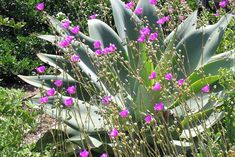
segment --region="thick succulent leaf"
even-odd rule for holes
[[[193,137],[195,137],[202,133],[203,132],[207,129],[210,128],[223,118],[224,114],[224,112],[220,112],[220,113],[213,112],[203,123],[193,127],[193,128],[188,129],[184,129],[182,132],[181,136],[179,137],[189,139]]]
[[[199,93],[198,92],[195,96],[189,99],[185,102],[171,110],[174,114],[175,116],[180,117],[184,117],[192,115],[201,111],[202,111],[216,107],[218,107],[222,105],[224,103],[217,101],[211,99],[210,94],[204,93],[203,95]],[[220,98],[224,98],[225,96],[223,92],[217,92],[219,93],[214,93],[216,97]]]
[[[105,129],[103,119],[98,113],[99,112],[99,108],[95,105],[91,105],[83,101],[77,99],[73,99],[74,105],[71,107],[58,108],[53,105],[55,101],[59,101],[62,105],[64,101],[64,100],[70,97],[62,96],[58,96],[60,97],[49,97],[49,99],[48,103],[43,105],[44,109],[45,112],[54,118],[63,120],[65,124],[66,124],[70,127],[76,130],[91,132],[95,132],[99,130],[103,130]],[[32,98],[33,103],[37,105],[41,105],[39,103],[40,96],[36,96]]]
[[[217,47],[221,40],[225,29],[227,25],[231,19],[231,15],[229,14],[225,16],[219,21],[216,24],[207,26],[205,27],[201,27],[193,31],[192,31],[181,39],[181,40],[176,46],[177,51],[181,54],[185,56],[184,65],[187,75],[191,73],[197,68],[206,63],[212,56],[216,51]]]
[[[54,55],[41,53],[38,53],[37,55],[39,59],[53,67],[57,69],[63,74],[67,74],[72,78],[74,78],[74,72],[73,74],[72,69],[73,69],[71,63],[63,57],[58,55]]]
[[[117,51],[120,51],[125,54],[125,50],[123,46],[122,47],[122,42],[121,40],[114,30],[109,26],[105,23],[97,19],[91,19],[93,20],[88,20],[88,24],[89,32],[90,37],[96,40],[99,40],[103,43],[102,48],[104,48],[108,46],[112,43],[116,45],[117,49]],[[125,56],[124,54],[123,56]]]
[[[93,44],[95,40],[91,38],[80,32],[79,31],[78,36],[79,38],[76,40],[80,39],[79,40],[86,45],[88,45],[90,49],[94,51],[95,50],[93,46]]]
[[[206,77],[199,80],[191,84],[189,88],[189,91],[186,91],[188,92],[190,91],[192,93],[196,93],[201,91],[201,88],[208,84],[211,84],[217,81],[220,77],[219,75],[215,75],[207,77]],[[188,99],[192,96],[191,94],[189,95],[185,93],[183,93],[181,97],[176,100],[170,107],[169,105],[169,109],[172,109],[180,105],[180,102],[183,102]]]
[[[222,53],[212,56],[210,60],[209,59],[209,63],[214,61],[222,59],[226,59],[230,58],[235,59],[235,49]]]
[[[136,9],[140,7],[143,8],[143,11],[141,15],[138,15],[139,18],[147,17],[148,22],[149,20],[150,27],[154,29],[156,26],[156,21],[160,18],[157,15],[157,8],[153,5],[150,4],[148,0],[139,0],[137,4]],[[159,25],[157,25],[158,29],[158,33],[159,35],[158,40],[160,41],[160,45],[165,45],[163,44],[164,39],[164,35],[162,29],[163,28]]]
[[[169,43],[170,39],[171,41],[173,37],[176,36],[175,38],[176,42],[178,42],[183,38],[185,37],[193,31],[197,30],[196,29],[197,17],[197,11],[195,11],[184,20],[186,21],[184,21],[173,31],[167,36],[164,42],[165,42],[165,44]]]
[[[68,77],[61,75],[48,75],[32,76],[28,76],[18,75],[18,77],[19,77],[24,81],[36,87],[45,89],[46,90],[51,89],[49,88],[55,87],[54,82],[56,80],[63,80],[63,82],[66,82],[66,85],[73,85],[77,83],[77,81],[69,77]]]
[[[55,30],[62,36],[70,35],[69,31],[63,28],[61,22],[54,18],[48,15],[47,16],[47,17],[49,21],[52,25]]]
[[[139,34],[137,30],[135,30],[137,24],[141,22],[138,17],[133,14],[133,12],[125,8],[125,7],[124,3],[120,0],[110,0],[112,8],[115,25],[117,29],[118,33],[121,38],[121,40],[126,42],[127,41],[126,38],[128,38],[128,40],[135,40],[137,39]]]
[[[213,75],[217,75],[218,74],[218,70],[221,68],[225,68],[229,69],[233,71],[235,71],[235,58],[224,58],[220,59],[216,59],[206,64],[198,70],[202,71],[202,73],[198,72],[199,71],[197,70],[192,73],[187,79],[190,83],[193,83],[198,80],[205,76]]]

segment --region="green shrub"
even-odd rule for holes
[[[0,132],[1,136],[0,143],[0,149],[1,155],[4,155],[4,153],[13,153],[14,151],[15,155],[13,156],[17,156],[17,153],[22,151],[27,148],[27,145],[22,145],[22,141],[25,133],[29,132],[30,131],[35,130],[36,126],[36,122],[35,120],[38,113],[37,111],[31,111],[27,110],[27,108],[26,104],[23,104],[23,100],[25,96],[25,94],[22,90],[8,89],[7,89],[0,87]]]

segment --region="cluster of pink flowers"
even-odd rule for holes
[[[143,13],[143,8],[141,7],[139,7],[135,9],[134,13],[137,15],[139,15]]]
[[[170,16],[168,15],[169,16],[165,16],[159,19],[156,23],[160,25],[163,25],[164,24],[170,20]]]
[[[45,7],[45,3],[44,2],[40,2],[42,3],[38,3],[36,6],[36,9],[39,11],[43,11]]]
[[[149,3],[153,5],[156,5],[158,1],[156,0],[149,0]]]
[[[124,108],[126,109],[123,109],[123,110],[119,112],[120,117],[125,118],[129,115],[129,113],[128,109]]]
[[[96,19],[98,15],[97,14],[93,14],[89,16],[89,19]]]
[[[40,66],[36,68],[36,71],[40,74],[44,73],[46,69],[46,67],[44,66]]]
[[[137,40],[137,41],[142,43],[145,42],[147,37],[149,37],[149,41],[151,42],[156,40],[158,37],[158,33],[157,32],[151,33],[151,31],[149,27],[143,27],[145,28],[141,28],[139,32],[140,32],[140,36]]]
[[[61,48],[63,48],[68,47],[74,38],[75,37],[69,35],[67,36],[66,36],[64,40],[63,40],[58,43]]]
[[[79,61],[80,60],[80,56],[75,54],[73,54],[73,56],[72,54],[70,58],[73,63],[75,63]]]
[[[219,6],[222,8],[226,8],[229,3],[229,1],[227,0],[223,0],[219,2]]]
[[[110,104],[110,103],[112,99],[112,97],[110,96],[104,96],[101,100],[102,104],[106,105]]]
[[[135,2],[133,1],[131,1],[125,4],[125,8],[130,9],[131,9],[135,6]]]
[[[119,131],[115,128],[114,128],[109,132],[109,136],[112,138],[114,138],[118,137],[119,133]]]
[[[97,56],[103,55],[107,55],[107,54],[115,52],[117,49],[114,43],[113,45],[112,43],[107,47],[106,47],[103,49],[101,49],[102,44],[101,41],[95,41],[93,44],[94,49],[96,49],[95,53],[96,53]]]

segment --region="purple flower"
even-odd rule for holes
[[[216,13],[212,14],[216,17],[220,16],[220,14],[217,10]]]
[[[109,47],[107,47],[103,49],[102,52],[102,53],[106,55],[106,53],[107,55],[110,51]]]
[[[165,79],[169,81],[172,79],[172,74],[171,73],[167,73],[165,76]]]
[[[143,8],[141,7],[137,8],[136,8],[134,12],[137,16],[138,15],[142,14],[143,10]]]
[[[225,8],[227,6],[228,2],[227,0],[224,0],[219,2],[219,6],[222,8]]]
[[[96,55],[98,56],[102,55],[102,50],[99,49],[95,51]]]
[[[97,18],[97,14],[92,14],[94,15],[91,15],[90,14],[89,19],[96,19]]]
[[[185,83],[185,79],[181,79],[177,81],[178,85],[181,86]]]
[[[45,3],[44,2],[40,2],[42,3],[38,3],[36,6],[36,9],[39,11],[43,11],[45,7]]]
[[[117,129],[115,128],[114,128],[110,131],[109,135],[110,137],[115,138],[117,137],[119,133]]]
[[[98,40],[94,42],[93,45],[95,49],[100,49],[101,47],[101,41]]]
[[[203,93],[209,93],[210,92],[210,88],[208,83],[206,86],[202,87],[202,89],[201,89]]]
[[[170,20],[170,16],[167,16],[160,18],[156,23],[160,25],[162,25],[169,21]]]
[[[145,42],[145,40],[146,36],[144,35],[142,35],[136,40],[141,43]]]
[[[68,98],[64,100],[64,105],[68,107],[68,106],[72,106],[73,104],[73,99],[72,98]]]
[[[71,61],[74,63],[78,62],[80,60],[80,56],[75,54],[74,53],[71,57]]]
[[[55,88],[49,88],[51,89],[47,90],[47,95],[50,96],[54,96],[55,94]]]
[[[117,50],[116,46],[114,46],[116,45],[111,43],[108,48],[110,53],[111,53]]]
[[[46,69],[46,67],[44,66],[40,66],[36,68],[36,71],[41,74],[42,73],[44,73]]]
[[[48,97],[46,95],[45,97],[41,97],[39,100],[40,104],[44,104],[48,102]]]
[[[119,111],[119,115],[123,118],[126,118],[129,114],[129,113],[128,109],[123,109],[120,113]]]
[[[152,120],[152,116],[151,115],[147,115],[145,118],[145,123],[147,123],[147,124],[151,122]]]
[[[145,27],[141,29],[140,30],[140,34],[145,36],[150,34],[150,30],[151,31],[149,27]]]
[[[61,87],[63,83],[63,81],[61,80],[56,80],[54,83],[56,87]]]
[[[155,104],[154,109],[156,111],[160,111],[164,109],[164,105],[161,101],[160,103]]]
[[[62,27],[66,29],[70,26],[71,22],[68,20],[63,22],[62,23]]]
[[[74,41],[74,36],[69,35],[65,37],[67,38],[63,39],[69,42],[69,45],[72,41],[73,39]]]
[[[108,154],[107,153],[103,153],[100,157],[108,157]]]
[[[183,21],[185,17],[182,15],[180,15],[179,18],[180,21]]]
[[[157,4],[157,0],[149,0],[149,3],[153,5],[156,5]]]
[[[81,151],[80,152],[80,157],[88,157],[89,156],[89,152],[87,150],[83,150]]]
[[[135,5],[134,1],[131,1],[125,4],[125,8],[130,9],[132,9]]]
[[[104,96],[101,101],[104,105],[108,105],[111,101],[111,99],[112,101],[111,96]]]
[[[149,37],[149,41],[151,41],[151,42],[156,40],[158,37],[158,33],[151,33]]]
[[[161,89],[161,84],[159,82],[155,83],[155,84],[152,88],[152,90],[156,91],[160,91]]]
[[[156,72],[154,70],[150,75],[148,79],[151,80],[156,78]]]
[[[75,94],[76,92],[76,87],[75,86],[71,86],[66,89],[68,90],[66,90],[68,94]]]
[[[64,48],[69,46],[70,42],[66,40],[63,40],[58,43],[61,48]]]
[[[70,31],[74,34],[76,34],[80,31],[80,27],[78,26],[73,27]]]

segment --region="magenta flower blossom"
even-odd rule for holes
[[[76,26],[74,27],[70,30],[73,34],[77,34],[80,30],[80,26]]]
[[[185,83],[185,79],[181,79],[177,81],[179,87],[180,86],[181,86]]]
[[[75,86],[71,86],[66,89],[68,90],[66,90],[68,94],[75,94],[76,92],[76,87]]]
[[[170,20],[170,16],[167,16],[160,18],[156,23],[160,25],[162,25],[169,21]]]
[[[203,93],[209,93],[210,92],[210,88],[208,83],[206,86],[202,87],[202,89],[201,89]]]
[[[39,100],[40,104],[44,104],[48,102],[48,97],[46,95],[45,97],[41,97]]]
[[[63,40],[58,43],[61,48],[64,48],[69,46],[70,44],[70,42],[66,40]]]
[[[89,19],[96,19],[97,18],[97,14],[93,14],[89,16]]]
[[[108,157],[108,154],[107,153],[103,153],[100,157]]]
[[[172,74],[171,73],[167,73],[165,76],[165,79],[169,81],[172,79]]]
[[[102,55],[103,51],[102,53],[102,50],[99,50],[99,49],[95,51],[96,55],[98,56]]]
[[[155,84],[152,88],[152,90],[156,91],[160,91],[161,89],[161,84],[159,82],[155,83]]]
[[[44,73],[46,69],[46,67],[44,66],[40,66],[36,68],[36,71],[41,74],[42,73]]]
[[[44,2],[40,2],[42,3],[38,3],[36,6],[36,9],[39,11],[43,11],[45,7],[45,3]]]
[[[110,53],[111,53],[117,50],[116,45],[111,43],[108,48]]]
[[[220,16],[220,14],[217,10],[216,13],[212,14],[216,17]]]
[[[115,128],[114,128],[110,131],[109,135],[110,137],[115,138],[117,137],[119,133],[117,129]]]
[[[157,0],[149,0],[149,3],[153,5],[156,5],[157,4]]]
[[[148,79],[151,80],[156,78],[156,72],[154,70],[150,75]]]
[[[88,157],[89,156],[89,152],[87,150],[83,150],[81,151],[80,152],[80,157]]]
[[[98,40],[94,42],[93,45],[95,49],[100,49],[101,47],[101,41]]]
[[[69,45],[72,41],[73,39],[74,41],[74,36],[69,35],[67,36],[66,36],[65,40],[69,42]]]
[[[225,8],[227,6],[228,2],[227,0],[223,0],[219,2],[219,5],[221,8]]]
[[[147,115],[145,118],[145,123],[147,124],[151,122],[152,120],[152,116],[151,115]]]
[[[55,88],[49,88],[51,89],[47,90],[47,95],[50,96],[54,96],[55,94]]]
[[[110,51],[109,47],[107,47],[102,50],[102,54],[103,54],[107,55]]]
[[[72,98],[68,98],[64,100],[64,105],[68,107],[68,106],[72,106],[73,104],[73,99]]]
[[[54,83],[56,87],[61,87],[63,83],[63,81],[61,80],[56,80]]]
[[[151,41],[151,42],[156,40],[158,37],[158,33],[157,32],[155,33],[151,33],[149,37],[149,41]]]
[[[134,12],[137,16],[138,15],[142,14],[143,10],[143,8],[141,7],[137,8],[136,8]]]
[[[179,18],[180,21],[182,21],[186,18],[182,15],[180,15]]]
[[[63,22],[62,23],[62,27],[66,29],[70,26],[71,22],[68,20]]]
[[[80,56],[75,54],[71,55],[71,58],[70,58],[73,63],[75,63],[79,61],[80,60]]]
[[[111,99],[112,101],[111,96],[104,96],[101,100],[101,101],[104,105],[108,105],[111,101]]]
[[[141,43],[145,42],[145,40],[146,36],[144,35],[142,35],[136,40]]]
[[[120,112],[119,113],[120,117],[125,118],[129,115],[129,113],[128,109],[124,109]]]
[[[132,9],[135,5],[134,1],[131,1],[125,4],[125,8],[130,9]]]
[[[149,27],[145,27],[140,29],[140,34],[145,36],[149,35],[151,30],[150,29]]]
[[[155,104],[154,109],[156,111],[160,111],[164,109],[164,105],[161,101],[160,103]]]

